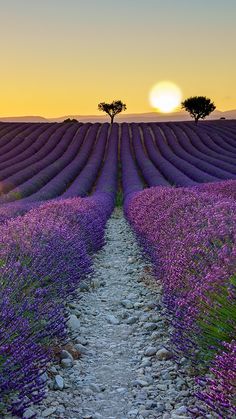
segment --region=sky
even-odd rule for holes
[[[47,117],[74,115],[99,114],[97,107],[99,102],[120,99],[126,103],[128,113],[139,113],[152,111],[149,101],[149,91],[158,81],[167,80],[174,82],[181,88],[184,98],[194,95],[205,95],[214,100],[218,110],[236,109],[236,57],[235,50],[236,28],[236,0],[118,0],[0,0],[0,48],[1,54],[0,77],[0,116],[40,115]]]

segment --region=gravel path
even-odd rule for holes
[[[108,223],[106,236],[107,244],[96,256],[94,260],[95,273],[89,280],[81,284],[77,300],[69,305],[70,317],[70,343],[60,354],[60,362],[50,368],[44,379],[48,381],[48,395],[36,411],[34,407],[27,410],[24,417],[31,418],[35,412],[37,418],[52,417],[52,418],[107,419],[150,418],[177,419],[193,417],[187,413],[187,407],[196,405],[192,394],[194,387],[194,380],[189,373],[188,362],[183,358],[178,365],[174,359],[169,341],[170,330],[161,301],[161,285],[154,282],[150,274],[150,268],[142,256],[131,231],[124,219],[120,210],[116,210]]]

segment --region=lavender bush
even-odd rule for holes
[[[133,195],[125,204],[126,215],[137,235],[138,239],[153,262],[156,275],[162,280],[164,293],[164,300],[170,313],[174,329],[173,338],[177,350],[185,355],[193,357],[193,363],[200,373],[210,368],[212,378],[198,380],[206,384],[203,391],[198,394],[206,403],[224,417],[235,413],[235,373],[234,346],[233,339],[235,335],[236,321],[232,309],[235,305],[236,294],[231,279],[235,272],[236,244],[236,204],[234,199],[236,188],[236,181],[216,183],[198,187],[173,189],[163,187],[151,188]],[[226,366],[232,361],[231,369],[227,371]],[[231,312],[231,316],[224,315]],[[226,291],[223,295],[222,288]]]
[[[9,409],[14,413],[20,416],[30,402],[37,403],[44,395],[44,383],[41,377],[52,354],[51,350],[53,346],[58,344],[65,336],[66,315],[64,309],[64,304],[75,291],[78,284],[91,269],[91,263],[90,254],[100,248],[103,244],[105,223],[113,208],[113,203],[110,197],[103,193],[101,197],[99,193],[94,197],[84,199],[78,198],[51,202],[30,211],[25,215],[16,218],[1,226],[0,251],[1,288],[0,321],[1,325],[0,338],[0,406],[2,415]]]

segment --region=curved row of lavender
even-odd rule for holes
[[[177,124],[179,125],[172,124],[168,124],[172,129],[183,149],[189,153],[193,156],[195,156],[204,161],[209,162],[218,167],[231,172],[235,174],[235,159],[223,155],[224,150],[220,149],[220,159],[219,156],[219,152],[214,151],[210,147],[211,143],[210,141],[210,137],[206,138],[205,143],[199,141],[199,138],[196,132],[183,124]]]
[[[54,169],[56,174],[58,163],[60,164],[62,158],[64,160],[68,153],[68,149],[72,147],[73,143],[73,138],[77,129],[78,128],[72,125],[69,128],[63,125],[48,138],[47,133],[46,134],[46,145],[33,155],[34,161],[26,161],[30,159],[25,159],[17,164],[12,166],[9,168],[1,170],[0,174],[1,184],[1,191],[5,194],[10,191],[12,192],[4,196],[3,202],[13,201],[15,199],[27,196],[32,192],[28,188],[28,183],[25,187],[25,182],[28,180],[31,184],[33,194],[35,187],[39,188],[45,184],[50,177],[54,175],[54,171],[48,173],[48,169]],[[31,182],[32,176],[37,176],[35,182]],[[9,177],[9,172],[13,173]],[[15,167],[15,172],[12,171]]]
[[[144,138],[144,134],[137,124],[131,124],[132,140],[134,152],[135,157],[139,168],[148,186],[152,186],[163,185],[170,186],[169,182],[163,175],[146,154],[144,148],[142,144],[142,134]]]
[[[234,417],[236,413],[235,394],[236,366],[236,344],[235,340],[236,320],[235,304],[236,300],[236,278],[235,271],[236,249],[236,180],[182,188],[155,187],[131,193],[133,184],[137,185],[137,170],[130,179],[130,184],[126,189],[126,182],[123,183],[125,189],[125,214],[136,234],[138,240],[153,264],[155,275],[162,281],[164,298],[174,329],[172,338],[176,348],[177,355],[183,355],[191,358],[200,389],[197,395],[205,404],[216,412],[220,418]],[[208,411],[203,408],[201,413],[205,416]]]
[[[118,162],[117,158],[118,136],[117,126],[110,133],[106,157],[94,189],[90,197],[84,198],[77,197],[64,199],[60,198],[52,200],[47,203],[36,202],[26,204],[22,203],[25,215],[17,216],[2,224],[1,229],[0,263],[1,277],[1,290],[0,317],[2,326],[0,333],[0,412],[3,416],[8,410],[21,417],[27,406],[31,403],[37,403],[44,395],[44,373],[47,363],[53,355],[53,348],[65,340],[67,316],[65,310],[65,304],[75,292],[79,282],[92,270],[91,255],[103,246],[105,225],[114,207],[116,194]],[[86,182],[86,176],[79,181],[82,188],[82,181]]]
[[[198,156],[194,155],[192,146],[188,151],[184,148],[185,144],[190,145],[186,138],[180,133],[179,138],[176,134],[176,132],[172,131],[168,126],[164,124],[160,124],[161,129],[165,135],[166,138],[169,145],[178,157],[192,164],[197,168],[206,173],[223,180],[228,179],[233,176],[236,179],[235,172],[236,174],[235,166],[231,165],[224,165],[224,169],[222,166],[220,160],[202,159],[202,156]]]
[[[168,181],[171,185],[180,186],[186,186],[191,184],[193,185],[198,183],[194,179],[186,174],[182,170],[182,168],[178,168],[175,162],[171,161],[165,153],[155,142],[153,136],[152,132],[147,124],[143,124],[142,126],[144,141],[144,146],[147,151],[147,154],[150,159]],[[192,169],[189,174],[192,175]]]
[[[6,153],[9,151],[13,151],[15,146],[16,146],[22,143],[31,132],[35,131],[35,127],[37,130],[39,124],[21,124],[15,123],[17,124],[1,124],[0,131],[0,137],[1,135],[0,141],[1,155],[2,153]]]

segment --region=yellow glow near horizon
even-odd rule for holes
[[[158,83],[151,89],[149,97],[151,106],[158,111],[164,113],[168,113],[173,111],[180,105],[182,98],[182,93],[180,88],[175,84],[171,82],[167,81],[163,81]]]

